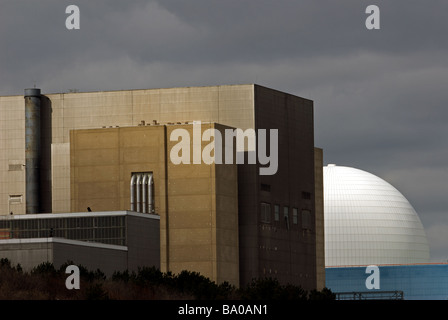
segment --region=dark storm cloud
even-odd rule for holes
[[[444,0],[416,1],[302,0],[191,0],[129,1],[99,0],[62,1],[0,0],[0,95],[23,94],[23,88],[36,84],[45,92],[63,92],[73,88],[85,91],[242,83],[257,83],[312,99],[315,103],[315,145],[324,148],[324,162],[353,166],[376,174],[390,182],[401,191],[416,208],[426,228],[435,260],[448,259],[448,238],[442,230],[448,229],[446,190],[448,186],[447,121],[448,43],[446,39],[448,3]],[[69,31],[65,28],[65,8],[70,4],[78,5],[81,12],[81,30]],[[365,8],[372,3],[378,5],[381,11],[381,29],[370,31],[365,28]]]
[[[387,32],[369,33],[364,26],[366,1],[274,1],[268,0],[246,1],[197,0],[193,1],[130,1],[125,3],[118,1],[77,1],[81,11],[81,31],[72,32],[64,29],[65,7],[72,1],[40,1],[38,6],[34,1],[23,1],[18,4],[7,0],[1,17],[21,17],[2,22],[3,37],[9,40],[8,52],[0,56],[2,60],[17,62],[9,65],[11,70],[22,69],[29,74],[35,73],[38,79],[42,69],[56,77],[62,71],[82,68],[91,64],[99,66],[106,61],[114,61],[118,72],[121,64],[135,64],[135,69],[156,68],[162,64],[167,67],[177,66],[180,82],[188,81],[190,72],[208,73],[218,66],[223,67],[225,73],[215,72],[216,81],[232,82],[234,71],[243,67],[241,73],[247,73],[246,77],[236,76],[244,82],[253,82],[255,77],[269,82],[271,77],[264,77],[263,67],[267,67],[273,78],[281,78],[283,74],[278,71],[272,73],[272,68],[286,60],[290,62],[288,69],[293,68],[295,81],[301,80],[300,73],[302,67],[309,66],[310,59],[323,56],[336,64],[335,57],[345,58],[366,52],[390,52],[401,57],[406,57],[408,53],[422,50],[433,51],[444,46],[446,42],[434,41],[427,33],[443,36],[444,10],[447,5],[442,2],[434,2],[438,10],[431,10],[430,6],[416,2],[397,3],[379,2],[382,12],[382,23]],[[361,76],[381,70],[381,65],[372,65],[370,70],[360,62],[351,68],[366,70]],[[326,81],[335,81],[331,74],[318,65],[313,65],[316,74],[325,74]],[[225,75],[228,68],[233,72],[229,76]],[[80,77],[86,70],[77,70]],[[105,76],[104,72],[99,74],[99,79]]]
[[[441,43],[432,37],[428,37],[428,33],[443,39],[445,23],[445,14],[448,4],[442,1],[433,1],[429,4],[418,1],[374,1],[382,10],[382,27],[388,29],[386,33],[370,33],[363,27],[366,16],[364,12],[366,7],[372,1],[284,1],[261,0],[257,1],[219,0],[179,1],[163,0],[158,3],[190,25],[209,28],[211,37],[205,50],[220,57],[235,57],[259,60],[265,58],[303,57],[352,53],[358,50],[403,53],[420,50],[432,50],[436,48],[446,47],[446,42]]]

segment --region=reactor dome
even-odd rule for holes
[[[329,164],[323,169],[324,183],[325,262],[326,266],[344,266],[365,265],[429,263],[429,246],[423,226],[416,212],[404,196],[390,184],[377,176],[361,170],[349,167],[339,166]]]

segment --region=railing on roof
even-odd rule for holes
[[[398,291],[377,291],[355,292],[343,292],[335,293],[336,297],[336,300],[403,300],[404,296],[403,291],[396,290]]]

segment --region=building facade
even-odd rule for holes
[[[111,212],[83,212],[59,214],[44,214],[8,215],[0,216],[0,257],[9,259],[13,265],[20,264],[25,271],[29,271],[41,263],[50,261],[57,268],[63,264],[71,262],[82,265],[91,270],[99,269],[109,276],[115,271],[137,271],[140,266],[151,266],[160,267],[160,258],[159,229],[160,217],[153,214],[144,214],[127,211],[115,211]]]
[[[168,271],[176,265],[167,252],[182,252],[181,246],[175,248],[176,242],[188,241],[189,232],[182,234],[183,225],[170,225],[171,211],[162,211],[167,202],[183,207],[181,196],[158,189],[164,184],[168,186],[171,181],[162,176],[163,166],[170,166],[169,162],[160,158],[155,159],[149,144],[161,139],[156,129],[148,136],[136,140],[124,138],[115,142],[120,144],[115,150],[128,150],[120,160],[125,162],[134,157],[148,157],[147,164],[157,162],[160,166],[155,169],[149,166],[139,169],[116,167],[105,151],[103,159],[98,148],[89,151],[72,144],[84,134],[81,129],[108,129],[111,135],[123,133],[122,128],[131,127],[125,135],[133,136],[132,130],[152,130],[163,124],[165,135],[173,124],[191,125],[194,120],[243,130],[254,129],[278,130],[278,166],[274,175],[260,175],[260,169],[267,165],[246,163],[237,166],[238,266],[240,284],[248,283],[253,278],[273,276],[285,283],[301,284],[306,289],[314,289],[317,285],[317,274],[323,275],[323,244],[316,246],[318,221],[323,221],[323,206],[316,206],[316,195],[321,193],[322,185],[317,182],[323,170],[315,165],[313,102],[293,95],[256,85],[242,85],[73,93],[41,94],[38,89],[25,89],[25,96],[0,96],[0,213],[12,215],[31,213],[59,213],[85,210],[93,201],[97,207],[92,210],[131,210],[130,180],[133,173],[153,173],[155,214],[160,214],[161,270]],[[188,174],[179,173],[179,192],[189,192],[180,179],[201,178],[193,172],[197,169],[192,165]],[[108,177],[86,196],[86,191],[92,184],[85,183],[89,175]],[[38,148],[31,132],[39,126]],[[82,171],[77,164],[87,161],[92,168]],[[195,208],[204,205],[199,199],[188,203]],[[245,152],[247,158],[252,151],[247,143],[240,152]],[[113,199],[97,201],[108,192]],[[102,140],[91,139],[92,146]],[[178,263],[179,268],[188,268],[186,264]],[[228,184],[217,183],[224,190]],[[96,166],[95,160],[101,162],[101,166]],[[185,219],[186,225],[194,220]],[[36,107],[41,111],[36,117]],[[90,157],[95,153],[97,158]]]
[[[126,210],[135,203],[134,211],[145,213],[154,210],[160,217],[160,269],[178,273],[184,270],[195,270],[219,283],[227,281],[238,286],[239,281],[237,164],[231,164],[175,164],[170,161],[170,151],[178,142],[169,139],[174,130],[183,130],[193,137],[193,125],[159,125],[113,128],[75,130],[71,132],[71,169],[72,211],[80,211],[89,208],[95,211],[114,210]],[[206,130],[214,129],[224,132],[224,126],[213,124],[201,124],[201,136]],[[189,139],[188,148],[193,151],[193,139]],[[152,207],[146,209],[150,202]],[[152,176],[145,179],[146,175]]]

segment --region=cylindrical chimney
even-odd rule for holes
[[[41,147],[41,93],[40,89],[33,88],[31,89],[25,89],[24,97],[25,99],[25,154],[26,176],[26,214],[35,214],[40,212],[40,161],[41,157],[40,153]]]

